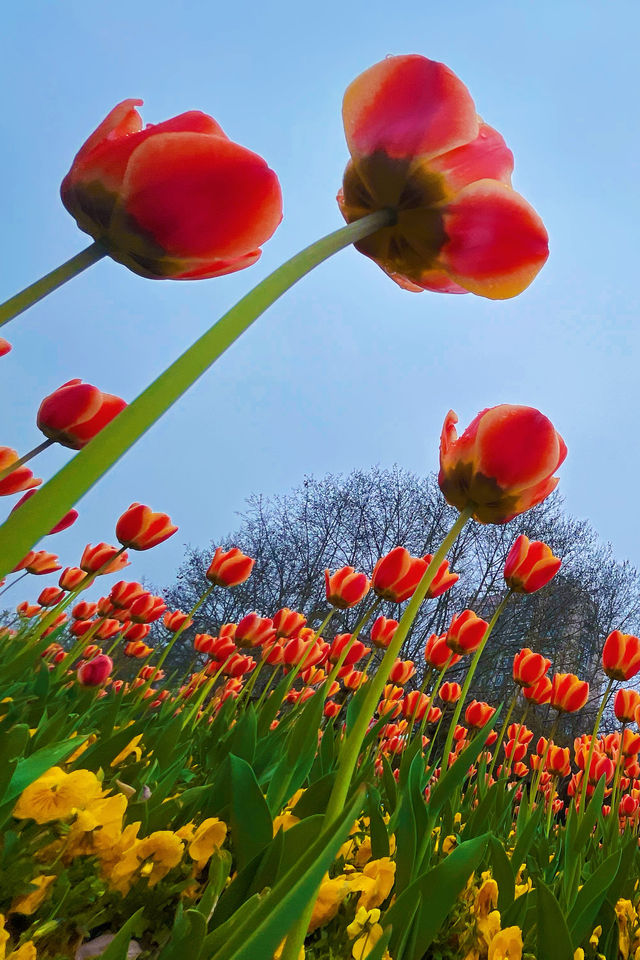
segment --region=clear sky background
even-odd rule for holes
[[[342,224],[334,199],[347,158],[340,113],[343,91],[354,77],[385,55],[416,52],[446,63],[466,82],[484,119],[501,131],[515,155],[514,186],[538,209],[550,231],[551,259],[530,289],[512,301],[403,292],[353,248],[340,253],[278,302],[120,462],[79,504],[80,520],[72,529],[41,544],[74,565],[86,541],[113,540],[115,519],[134,499],[169,513],[181,529],[169,542],[137,557],[125,575],[170,584],[187,544],[202,545],[233,530],[247,495],[283,493],[309,475],[396,462],[421,474],[435,469],[441,421],[451,406],[464,426],[483,407],[504,402],[536,405],[554,421],[570,448],[559,485],[571,513],[589,519],[619,557],[640,565],[638,527],[640,302],[638,245],[640,158],[637,39],[640,28],[640,4],[578,0],[461,0],[452,3],[324,0],[315,4],[154,0],[32,0],[5,8],[0,46],[4,95],[0,113],[2,205],[0,294],[12,294],[89,243],[59,202],[58,187],[76,151],[113,105],[127,97],[142,97],[144,121],[155,123],[192,108],[212,114],[231,138],[263,155],[280,176],[286,217],[256,267],[228,277],[188,283],[146,281],[106,259],[3,329],[15,350],[0,361],[0,443],[26,451],[41,440],[34,418],[41,398],[74,376],[131,400],[247,290],[302,246]],[[36,473],[47,478],[73,454],[54,447],[35,461]],[[7,511],[17,498],[2,498]]]

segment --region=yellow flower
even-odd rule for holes
[[[388,856],[377,860],[370,861],[364,868],[362,874],[354,878],[352,882],[352,889],[361,891],[361,895],[358,901],[357,908],[363,907],[368,910],[381,905],[389,894],[394,884],[396,865]]]
[[[628,925],[636,919],[636,913],[630,900],[619,899],[615,906],[615,910],[618,926],[618,946],[624,960],[628,960],[631,946],[631,932]]]
[[[190,843],[194,836],[196,828],[194,823],[191,821],[175,831],[176,835],[181,839],[187,841],[185,842]]]
[[[442,847],[442,852],[446,855],[456,848],[458,841],[456,835],[449,835],[443,840]]]
[[[202,870],[211,857],[214,850],[222,846],[226,838],[227,828],[223,821],[216,818],[210,818],[203,821],[197,829],[188,847],[189,856],[195,861],[198,870]]]
[[[602,934],[602,927],[603,926],[599,925],[594,928],[589,941],[590,946],[595,949],[599,945],[599,940]]]
[[[286,937],[281,943],[275,952],[273,956],[273,960],[281,960],[282,955],[284,947],[286,942]],[[305,960],[305,950],[303,945],[300,949],[298,956],[298,960]]]
[[[499,910],[492,910],[488,915],[476,918],[476,932],[479,946],[483,947],[483,956],[493,940],[500,931],[501,921],[501,916]]]
[[[50,887],[56,879],[56,875],[42,875],[32,879],[30,882],[36,889],[29,893],[16,897],[11,905],[10,912],[21,913],[19,914],[30,915],[34,913],[46,898]]]
[[[29,940],[23,944],[10,954],[8,960],[36,960],[36,949],[33,941]]]
[[[583,948],[578,947],[574,952],[573,959],[574,960],[585,960],[585,956]]]
[[[376,923],[365,933],[356,940],[352,948],[352,957],[356,960],[365,960],[383,935],[383,929],[381,925]]]
[[[88,749],[89,746],[96,742],[98,738],[96,734],[90,734],[80,745],[65,761],[65,764],[71,764]],[[77,732],[73,732],[72,736],[77,736]]]
[[[137,734],[111,762],[109,766],[114,767],[121,763],[131,755],[135,755],[136,762],[140,760],[142,755],[142,750],[138,745],[142,739],[143,734]]]
[[[65,852],[65,859],[70,859],[75,856],[99,854],[105,850],[109,850],[119,839],[122,829],[122,821],[127,808],[127,797],[120,793],[111,797],[95,800],[84,810],[79,810],[71,827]]]
[[[498,899],[498,886],[495,880],[491,879],[485,879],[483,874],[484,881],[480,887],[476,895],[474,907],[474,912],[477,918],[481,918],[486,917],[491,910],[495,910]]]
[[[343,874],[331,880],[327,875],[322,882],[316,899],[307,932],[312,932],[319,927],[328,923],[337,913],[342,902],[351,890],[350,883]]]
[[[40,824],[69,817],[75,808],[83,808],[93,800],[102,796],[101,785],[94,773],[87,770],[74,771],[68,774],[58,767],[53,767],[25,789],[19,798],[13,812],[13,816],[19,819],[31,818]]]
[[[0,914],[0,960],[5,960],[6,948],[6,944],[9,939],[9,935],[5,928],[5,918],[3,914]]]
[[[273,835],[275,836],[281,827],[284,832],[300,822],[298,817],[297,817],[286,808],[282,813],[276,816],[273,822]]]
[[[374,909],[369,911],[362,907],[357,909],[355,919],[346,929],[347,936],[352,939],[360,935],[368,925],[372,925],[378,922],[380,918],[380,909]]]
[[[521,960],[523,947],[522,933],[518,926],[511,926],[497,933],[491,942],[488,953],[488,960]]]

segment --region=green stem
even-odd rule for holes
[[[269,690],[270,690],[274,680],[277,675],[281,665],[276,665],[263,690],[257,702],[256,707],[256,713],[258,712],[264,701]]]
[[[16,584],[29,574],[29,571],[25,570],[17,577],[5,586],[0,592],[0,597]]]
[[[551,781],[550,786],[547,812],[545,830],[545,835],[548,839],[550,831],[552,818],[553,804],[553,800],[558,778],[554,776]]]
[[[525,723],[531,703],[531,701],[526,700],[524,711],[520,720],[515,739],[516,746],[519,742],[519,738],[523,729],[524,729]],[[510,779],[516,748],[514,746],[514,750],[508,760],[506,771],[506,781]]]
[[[177,641],[184,632],[191,624],[190,622],[195,614],[210,595],[215,587],[215,584],[210,584],[202,594],[187,614],[187,618],[182,625],[174,634],[171,640],[167,645],[161,655],[156,666],[159,670],[163,664]]]
[[[496,743],[494,754],[488,773],[488,780],[490,782],[499,755],[499,751],[502,745],[503,739],[516,703],[519,692],[519,688],[517,685],[516,687],[508,709],[502,724]]]
[[[435,698],[439,690],[446,672],[450,666],[455,653],[452,652],[438,674],[433,688],[429,695],[429,703],[421,722],[419,733],[420,739],[423,736],[426,725],[428,714],[431,708],[435,706]],[[432,745],[436,738],[444,712],[441,712],[440,720],[438,721],[437,728],[431,743],[426,762],[427,762],[431,752]]]
[[[511,595],[510,589],[503,598],[490,621],[481,644],[476,651],[466,675],[462,690],[461,695],[456,705],[447,735],[442,760],[442,771],[446,773],[449,755],[451,751],[455,729],[458,723],[465,700],[480,659],[493,630]]]
[[[579,801],[578,817],[580,821],[584,814],[584,809],[591,763],[593,756],[595,747],[595,743],[602,716],[611,692],[614,681],[611,677],[608,683],[597,713],[592,733],[586,764],[585,766]]]
[[[0,527],[0,578],[15,567],[33,545],[57,522],[192,385],[264,311],[301,278],[331,255],[393,222],[396,214],[390,210],[382,210],[360,219],[315,242],[278,268],[246,295],[121,412],[61,470]]]
[[[403,613],[400,622],[379,666],[368,685],[365,697],[352,729],[342,746],[336,777],[324,816],[324,825],[334,821],[337,812],[341,811],[344,807],[360,750],[389,674],[441,563],[472,514],[473,507],[467,507],[459,515],[434,555],[414,593]],[[315,892],[289,932],[280,960],[297,960],[306,935],[316,896]]]
[[[624,735],[627,724],[623,720],[620,736],[620,744],[616,763],[612,794],[612,805],[611,809],[612,819],[614,823],[619,823],[617,808],[618,808],[618,796],[620,784],[623,760],[623,755],[622,750],[624,742]]]
[[[0,326],[5,324],[40,300],[102,258],[107,254],[107,250],[96,241],[49,273],[45,275],[0,305]]]
[[[553,723],[535,776],[530,793],[530,811],[535,803],[540,781],[544,770],[547,757],[559,724],[561,714],[558,713]]]

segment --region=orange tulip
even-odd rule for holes
[[[150,507],[134,502],[120,517],[116,526],[116,538],[124,547],[141,551],[149,549],[163,542],[177,532],[178,527],[172,523],[169,516],[164,513],[153,512]]]
[[[112,587],[110,591],[109,598],[112,604],[117,608],[128,609],[133,602],[143,596],[148,596],[149,592],[138,582],[117,581]]]
[[[67,591],[72,591],[76,589],[86,580],[86,573],[78,567],[68,567],[63,570],[58,582],[61,588]]]
[[[388,676],[389,683],[404,685],[409,679],[415,675],[416,671],[415,666],[412,660],[403,660],[397,659],[392,666]]]
[[[194,110],[155,125],[144,126],[136,109],[143,101],[130,98],[116,105],[81,148],[61,186],[62,201],[81,229],[100,242],[113,258],[141,276],[154,279],[193,279],[214,277],[240,270],[258,261],[261,245],[271,237],[282,219],[282,198],[277,177],[260,156],[231,141],[213,118]]]
[[[550,773],[555,776],[565,777],[571,773],[571,769],[570,752],[568,747],[562,748],[554,745],[550,745],[545,762],[546,770]]]
[[[602,655],[602,663],[605,674],[611,679],[627,681],[637,674],[640,669],[640,639],[633,635],[624,634],[617,629],[610,633],[605,642]]]
[[[550,678],[544,675],[537,682],[528,687],[522,687],[522,695],[528,700],[538,705],[543,705],[550,702],[552,687],[552,682]]]
[[[329,569],[324,570],[326,599],[332,606],[342,610],[350,608],[361,602],[368,592],[370,587],[370,582],[364,573],[358,573],[352,566],[345,566],[331,575]]]
[[[344,666],[351,666],[355,664],[367,654],[371,652],[360,640],[356,639],[351,643],[352,634],[348,633],[336,635],[331,644],[328,658],[330,662],[335,664],[340,658],[344,652],[345,648],[349,647],[348,651],[343,662]]]
[[[187,614],[177,610],[172,612],[168,611],[163,615],[163,622],[166,628],[172,632],[176,632],[184,627],[186,629],[193,624],[193,620],[190,620]]]
[[[398,621],[381,616],[376,619],[371,628],[370,635],[370,639],[373,645],[379,649],[385,649],[389,646],[398,626]]]
[[[306,617],[294,610],[284,607],[276,612],[273,617],[273,626],[276,632],[276,637],[286,639],[288,639],[297,634],[306,624]]]
[[[51,586],[43,589],[38,598],[38,603],[44,607],[55,607],[64,597],[64,591],[59,588]]]
[[[446,415],[440,442],[440,469],[438,481],[446,501],[460,510],[471,508],[473,518],[482,523],[505,523],[544,500],[557,487],[558,479],[552,475],[566,458],[566,445],[549,420],[535,408],[502,404],[480,412],[459,438],[456,431],[457,416],[452,410]]]
[[[139,659],[144,659],[152,653],[152,648],[148,646],[141,640],[132,640],[127,642],[126,642],[123,648],[123,653],[128,657]]]
[[[473,652],[479,647],[483,640],[489,624],[470,610],[465,610],[459,614],[454,614],[446,635],[446,642],[450,650],[460,655],[464,655]]]
[[[37,417],[37,425],[47,438],[71,449],[81,449],[127,406],[126,402],[119,397],[104,393],[94,386],[84,383],[79,379],[71,379],[43,400],[40,406]]]
[[[472,700],[465,709],[465,720],[469,727],[479,729],[485,725],[491,718],[495,712],[495,708],[484,702],[480,702],[476,700]]]
[[[147,594],[139,597],[131,603],[128,612],[130,619],[135,622],[149,624],[154,622],[160,618],[166,610],[166,605],[161,597],[154,596],[150,594]]]
[[[34,476],[32,472],[26,465],[22,465],[15,468],[0,481],[0,496],[10,495],[27,490],[35,487],[42,483],[42,479]],[[9,468],[19,459],[17,451],[8,447],[0,447],[0,473]]]
[[[275,631],[273,628],[273,621],[269,618],[263,618],[254,612],[246,615],[238,622],[234,639],[237,646],[241,648],[252,648],[260,646],[275,638]]]
[[[561,712],[575,712],[583,708],[589,698],[589,683],[581,680],[574,674],[564,674],[558,673],[553,676],[550,702],[552,707]]]
[[[137,623],[133,622],[125,626],[123,630],[123,636],[126,641],[140,642],[146,639],[150,632],[151,628],[149,623]]]
[[[456,682],[444,682],[440,688],[439,695],[441,700],[446,703],[457,703],[459,700],[462,692],[460,684]]]
[[[218,586],[229,587],[238,585],[246,581],[249,577],[253,568],[255,561],[244,554],[237,548],[233,548],[226,552],[219,546],[215,552],[211,563],[206,573],[206,578],[213,584]]]
[[[412,596],[427,567],[427,562],[421,557],[412,557],[405,548],[398,546],[377,561],[372,576],[372,587],[377,596],[395,603],[400,603]]]
[[[632,689],[621,689],[616,692],[614,699],[614,712],[617,719],[621,722],[626,723],[630,723],[634,721],[636,717],[636,712],[640,704],[640,692]]]
[[[61,565],[58,562],[58,556],[43,550],[41,551],[30,551],[14,569],[12,572],[17,572],[23,569],[34,575],[45,575],[61,569]],[[63,589],[67,589],[61,582],[60,585]]]
[[[23,601],[16,606],[16,613],[21,617],[31,619],[42,611],[40,605],[32,605],[27,602],[29,601]]]
[[[520,535],[516,540],[510,550],[505,563],[504,576],[507,585],[513,592],[528,594],[535,592],[547,584],[558,573],[562,561],[553,555],[550,547],[541,541],[530,541],[525,535]]]
[[[514,297],[529,285],[548,258],[548,240],[544,225],[532,207],[510,187],[514,159],[500,134],[482,121],[466,87],[447,66],[417,55],[390,56],[365,71],[346,89],[343,106],[345,133],[351,157],[337,201],[348,223],[377,210],[392,208],[396,221],[356,244],[357,249],[369,257],[406,290],[457,293],[471,292],[494,299]]]
[[[528,648],[523,648],[514,656],[513,667],[513,678],[515,683],[522,687],[530,687],[538,682],[544,676],[551,665],[550,661],[539,653],[535,653]]]
[[[447,643],[447,633],[440,635],[432,634],[426,642],[424,653],[424,657],[428,666],[434,669],[441,670],[448,661],[451,667],[461,660],[461,656],[453,652]]]
[[[99,574],[104,575],[114,573],[129,565],[127,554],[108,544],[101,542],[94,547],[89,543],[85,548],[79,565],[87,574]]]

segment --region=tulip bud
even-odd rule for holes
[[[123,651],[126,656],[137,659],[144,659],[152,653],[152,648],[148,646],[141,640],[131,640],[126,642],[123,648]]]
[[[552,682],[550,678],[544,675],[534,684],[530,687],[522,687],[522,695],[528,700],[538,705],[543,705],[550,702],[552,690]]]
[[[137,623],[152,623],[159,619],[166,610],[166,605],[161,597],[154,596],[150,594],[139,597],[131,603],[128,611],[131,620]]]
[[[481,645],[488,627],[488,623],[479,617],[472,610],[464,610],[461,614],[454,614],[446,636],[446,641],[449,648],[457,654],[462,655],[474,652]]]
[[[155,513],[147,506],[134,502],[120,517],[116,526],[116,537],[123,547],[140,551],[149,549],[163,542],[177,532],[178,527],[172,524],[168,515],[164,513]]]
[[[297,634],[306,625],[306,617],[299,613],[286,607],[277,611],[273,618],[273,626],[276,632],[276,638],[288,639]]]
[[[625,634],[618,630],[614,630],[607,638],[604,645],[602,656],[602,661],[604,672],[610,679],[627,681],[637,674],[640,669],[640,639],[636,636]]]
[[[396,659],[389,672],[388,679],[391,683],[404,685],[410,679],[415,675],[416,671],[415,666],[412,660],[404,660]]]
[[[440,635],[432,634],[426,642],[424,653],[425,661],[430,668],[440,670],[448,663],[451,667],[460,661],[461,657],[453,652],[447,643],[447,633]]]
[[[553,708],[561,712],[575,712],[581,709],[586,704],[589,694],[589,682],[579,680],[577,676],[572,674],[554,674],[552,681],[551,697],[550,701]]]
[[[371,584],[375,593],[379,598],[388,600],[395,603],[400,603],[412,596],[429,564],[421,557],[412,557],[405,548],[398,546],[377,561],[373,572]]]
[[[193,620],[189,619],[188,615],[178,610],[172,612],[167,611],[164,615],[163,622],[166,628],[174,633],[183,628],[187,629],[193,624]]]
[[[127,406],[126,402],[118,397],[104,393],[94,386],[83,383],[81,379],[74,379],[67,382],[42,401],[37,416],[37,425],[47,438],[75,450],[81,449]]]
[[[80,601],[72,608],[72,616],[74,620],[85,620],[90,619],[96,615],[98,605],[94,602]]]
[[[273,628],[273,621],[269,618],[262,618],[256,612],[245,615],[237,625],[234,639],[237,646],[241,648],[252,648],[260,646],[275,637],[275,631]]]
[[[64,590],[51,586],[43,589],[38,598],[38,603],[44,607],[54,607],[62,601],[64,597]]]
[[[229,587],[238,585],[246,581],[249,577],[253,568],[255,561],[244,554],[237,548],[233,548],[226,552],[219,546],[215,552],[213,559],[206,573],[206,578],[213,584],[218,586]]]
[[[356,572],[352,566],[345,566],[331,575],[329,570],[325,569],[325,583],[326,599],[332,606],[342,610],[350,608],[358,604],[368,592],[370,587],[370,582],[365,574]]]
[[[561,564],[561,560],[553,555],[550,547],[541,541],[531,541],[524,535],[520,535],[516,540],[510,550],[505,563],[504,576],[507,586],[514,592],[528,594],[535,592],[547,584],[559,571]]]
[[[571,765],[569,748],[563,748],[552,745],[548,751],[545,763],[547,771],[553,775],[563,777],[568,776],[571,772]]]
[[[151,626],[147,623],[138,623],[134,622],[126,626],[123,631],[124,640],[129,641],[139,642],[146,639],[150,632]]]
[[[86,573],[78,567],[68,567],[63,570],[58,582],[61,588],[67,591],[75,591],[87,578]]]
[[[58,562],[58,556],[43,550],[39,551],[30,551],[11,572],[17,572],[23,569],[34,575],[45,575],[61,569],[61,565]],[[64,585],[60,583],[61,588]]]
[[[113,668],[113,661],[106,655],[102,654],[81,665],[77,671],[77,676],[81,685],[93,687],[102,686],[107,680]]]
[[[487,724],[495,712],[495,708],[484,702],[472,700],[465,709],[465,720],[469,727],[479,729]]]
[[[636,717],[636,712],[640,704],[640,692],[632,689],[621,689],[616,692],[614,699],[614,710],[616,718],[621,722],[626,723],[632,723]]]
[[[430,701],[429,697],[415,689],[405,696],[402,702],[402,713],[404,717],[415,722],[420,722],[424,717],[428,709]]]
[[[482,523],[505,523],[544,500],[557,487],[558,479],[552,475],[566,458],[566,445],[549,420],[534,407],[502,404],[480,412],[459,438],[455,426],[458,419],[453,410],[447,414],[441,435],[439,485],[447,502],[460,510],[471,508],[473,518]]]
[[[460,684],[456,682],[444,682],[440,688],[439,695],[441,700],[446,703],[456,703],[460,698],[462,691]]]
[[[514,656],[513,667],[513,678],[515,683],[523,687],[530,687],[535,684],[544,676],[551,665],[550,661],[539,654],[532,651],[528,648],[523,648]]]
[[[89,544],[83,550],[80,566],[87,574],[104,575],[116,572],[129,565],[127,553],[103,542],[94,547]]]
[[[333,640],[330,646],[329,659],[331,663],[337,663],[345,650],[347,650],[343,664],[345,666],[351,666],[355,664],[367,654],[371,652],[362,642],[357,639],[352,641],[352,633],[338,634]]]
[[[370,639],[373,645],[379,649],[385,649],[389,646],[398,626],[398,621],[381,616],[376,619],[371,628],[370,635]]]
[[[9,495],[31,489],[42,483],[42,478],[36,478],[27,466],[22,465],[14,468],[0,481],[0,496]],[[0,446],[0,473],[9,468],[19,460],[17,451],[11,448]]]

